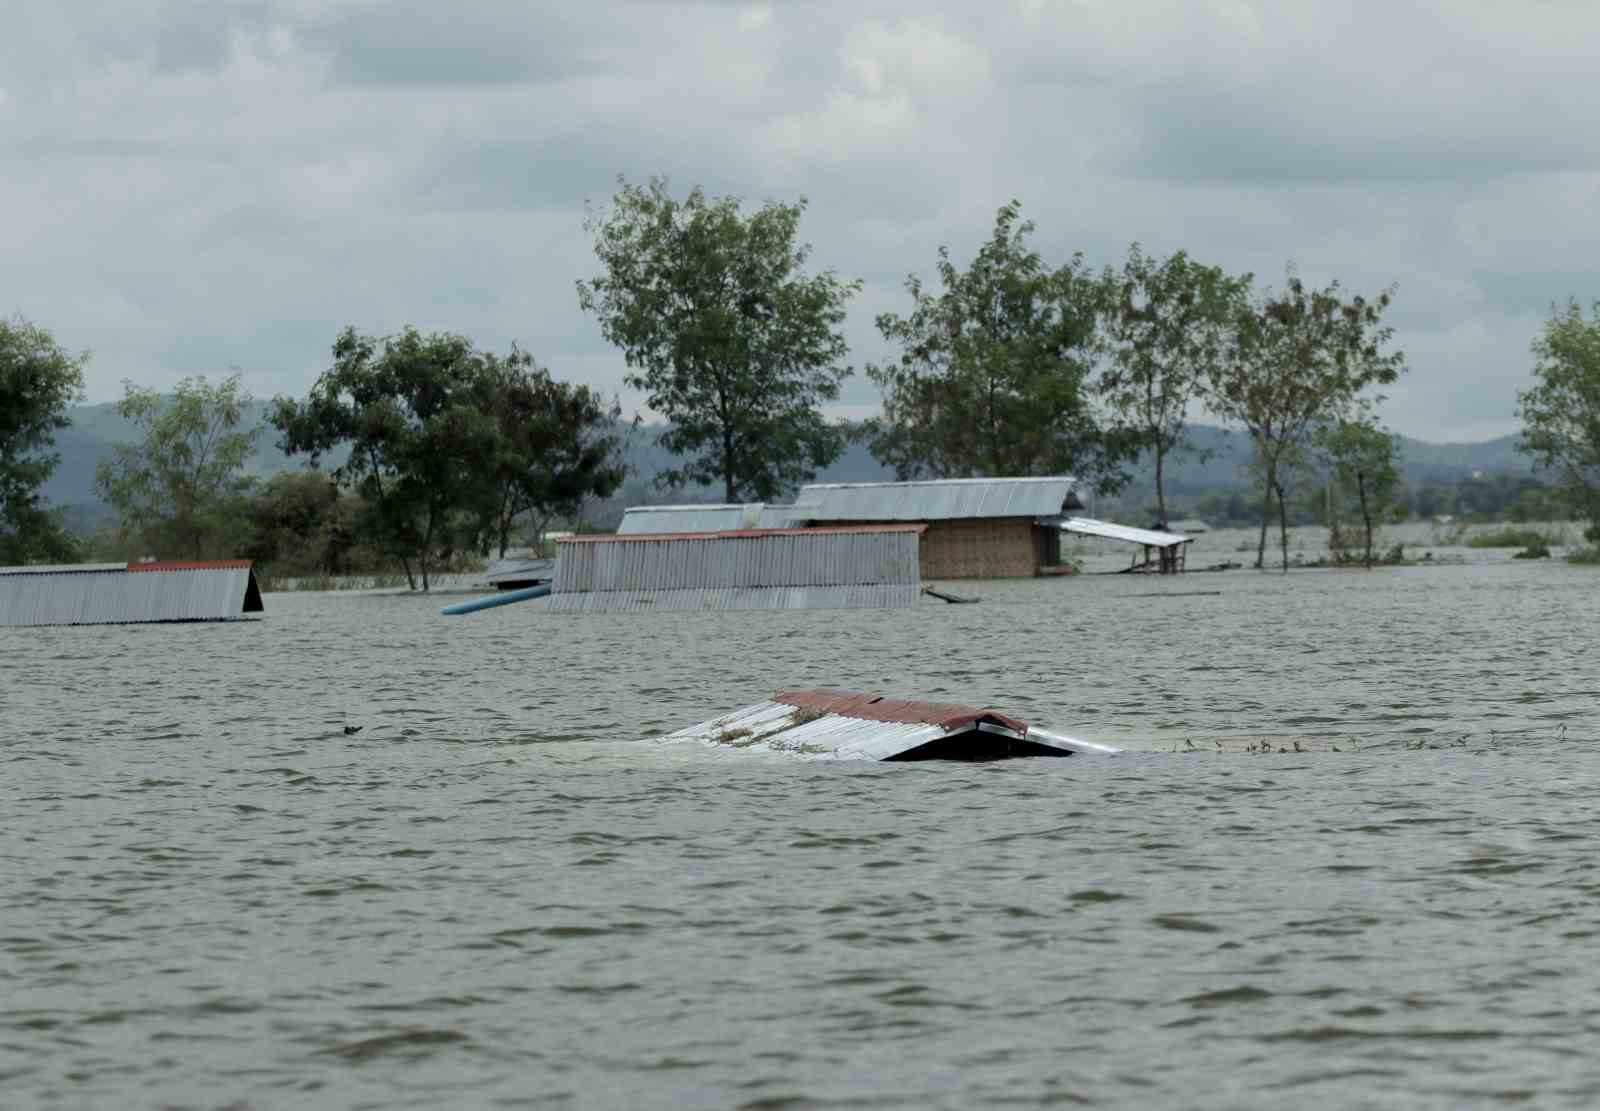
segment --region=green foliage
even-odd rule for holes
[[[551,519],[577,517],[588,498],[605,499],[617,490],[627,473],[621,458],[622,441],[615,431],[621,408],[586,386],[557,381],[526,354],[514,348],[509,359],[485,365],[491,376],[491,403],[498,439],[491,484],[483,489],[487,497],[480,511],[485,548],[492,544],[503,558],[518,520],[527,521],[530,543],[536,543]]]
[[[107,503],[119,514],[121,536],[142,554],[191,559],[221,558],[235,554],[239,545],[246,497],[252,481],[242,470],[260,429],[240,429],[244,408],[251,399],[236,374],[212,386],[204,376],[183,379],[169,396],[125,382],[125,395],[117,410],[142,433],[141,441],[115,444],[112,458],[97,466],[95,486]]]
[[[1541,542],[1537,542],[1514,554],[1512,558],[1521,560],[1550,558],[1551,552],[1548,546]]]
[[[442,332],[424,336],[409,327],[400,335],[376,340],[347,327],[334,342],[332,367],[319,376],[305,402],[276,398],[270,422],[281,432],[279,447],[289,455],[308,453],[313,467],[335,445],[349,444],[349,458],[332,473],[340,484],[360,495],[359,534],[400,565],[414,588],[414,564],[427,591],[432,573],[456,545],[466,542],[497,459],[497,431],[491,408],[501,360],[476,349],[467,337]]]
[[[53,451],[55,432],[68,426],[66,408],[81,395],[86,355],[66,352],[47,331],[18,316],[10,320],[0,319],[0,565],[39,562],[69,562],[79,557],[78,546],[63,525],[60,514],[49,509],[38,491],[59,463],[60,455]]]
[[[1600,565],[1600,546],[1590,546],[1568,552],[1566,559],[1568,563],[1580,565]]]
[[[1099,390],[1123,421],[1135,430],[1141,448],[1152,452],[1155,466],[1156,520],[1164,528],[1168,519],[1164,474],[1167,457],[1186,449],[1185,419],[1189,404],[1203,383],[1214,377],[1225,353],[1229,325],[1238,317],[1250,279],[1229,279],[1220,268],[1201,266],[1181,251],[1161,261],[1148,257],[1134,243],[1120,272],[1107,269],[1102,279],[1104,332],[1111,363],[1100,377]]]
[[[1236,318],[1231,350],[1213,373],[1207,387],[1207,403],[1218,415],[1243,427],[1251,436],[1260,465],[1264,493],[1285,500],[1280,467],[1288,453],[1304,448],[1313,429],[1320,424],[1349,419],[1362,411],[1364,392],[1371,386],[1392,383],[1405,368],[1403,354],[1384,352],[1393,330],[1382,323],[1382,314],[1392,300],[1387,290],[1372,301],[1358,295],[1346,300],[1337,281],[1320,290],[1307,288],[1290,270],[1284,291],[1259,295]],[[1256,566],[1263,566],[1268,519],[1263,515]],[[1283,568],[1287,569],[1287,522],[1280,516],[1283,539]]]
[[[379,553],[359,544],[356,537],[361,510],[359,497],[342,492],[329,474],[309,469],[275,475],[258,489],[248,505],[249,543],[240,553],[256,562],[258,574],[279,579],[375,572],[392,566]]]
[[[810,248],[796,245],[798,223],[806,204],[769,203],[745,217],[737,197],[709,198],[697,187],[680,201],[669,194],[666,181],[655,177],[645,188],[622,181],[608,211],[591,213],[586,222],[604,273],[577,286],[581,308],[597,315],[605,339],[621,348],[630,371],[625,382],[647,393],[647,405],[671,423],[659,442],[684,462],[660,476],[667,486],[722,484],[727,501],[775,499],[812,477],[839,456],[846,445],[842,431],[824,419],[818,407],[835,399],[850,368],[838,365],[848,351],[841,331],[847,300],[859,289],[859,282],[841,282],[831,270],[810,276],[803,271]]]
[[[1393,505],[1400,481],[1397,465],[1399,452],[1398,437],[1379,428],[1366,416],[1353,419],[1337,419],[1314,430],[1313,441],[1318,455],[1327,469],[1330,482],[1342,491],[1354,490],[1363,526],[1363,557],[1366,567],[1372,567],[1375,561],[1376,523],[1385,517]],[[1345,549],[1336,522],[1330,520],[1330,549],[1337,552]]]
[[[945,247],[939,247],[937,268],[943,291],[929,294],[914,274],[905,283],[914,306],[908,317],[886,312],[876,322],[881,335],[902,349],[897,363],[870,366],[866,373],[884,390],[883,417],[868,424],[873,455],[895,469],[898,478],[1073,474],[1105,494],[1126,481],[1120,467],[1138,454],[1136,434],[1104,428],[1095,409],[1087,380],[1095,355],[1102,287],[1078,257],[1053,270],[1025,243],[1035,226],[1019,220],[1020,206],[1014,201],[998,210],[992,235],[965,271],[958,270]]]
[[[1483,549],[1504,548],[1535,548],[1561,543],[1559,539],[1537,529],[1519,528],[1506,528],[1495,531],[1471,536],[1465,541],[1467,547]]]
[[[1575,300],[1560,308],[1554,307],[1542,335],[1534,342],[1536,386],[1518,395],[1523,430],[1518,449],[1533,457],[1536,468],[1553,472],[1558,487],[1575,513],[1600,526],[1600,301],[1594,304],[1588,320]]]

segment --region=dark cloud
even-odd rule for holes
[[[846,324],[856,366],[890,357],[871,322],[878,312],[904,310],[907,271],[930,277],[939,244],[964,263],[987,236],[997,206],[1018,197],[1043,254],[1113,264],[1135,239],[1157,254],[1177,250],[1277,283],[1290,259],[1307,279],[1369,292],[1398,284],[1392,321],[1413,370],[1384,407],[1397,430],[1438,439],[1507,432],[1548,302],[1597,296],[1600,84],[1591,78],[1600,11],[1587,3],[1466,7],[1431,1],[1015,0],[980,6],[945,0],[563,3],[492,0],[457,6],[413,0],[198,0],[137,5],[14,0],[25,35],[0,36],[0,148],[11,153],[0,188],[0,314],[20,311],[95,354],[89,392],[114,397],[124,376],[156,386],[238,365],[257,394],[304,391],[344,324],[379,334],[407,325],[462,331],[497,349],[516,339],[559,372],[620,391],[624,367],[577,305],[572,284],[595,266],[582,226],[585,201],[606,202],[619,174],[760,200],[810,198],[801,234],[814,245],[813,264],[866,282]],[[843,410],[869,411],[877,392],[860,377],[845,387]]]

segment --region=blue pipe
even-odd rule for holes
[[[551,584],[542,584],[535,586],[479,598],[442,607],[441,615],[460,615],[541,597],[551,593]]]

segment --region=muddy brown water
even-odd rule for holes
[[[1597,820],[1600,573],[1498,559],[1435,568],[960,584],[983,604],[881,612],[555,617],[517,606],[446,620],[438,597],[269,594],[265,620],[239,625],[0,630],[0,1107],[99,1107],[1329,1107],[1593,1106],[1600,1098],[1600,825]],[[988,704],[1056,729],[1131,749],[1116,758],[874,766],[657,744],[645,739],[790,687],[814,684]]]

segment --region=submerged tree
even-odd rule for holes
[[[1120,272],[1108,269],[1103,276],[1103,324],[1110,362],[1099,378],[1099,390],[1138,438],[1142,448],[1153,455],[1158,527],[1167,528],[1168,510],[1164,482],[1167,459],[1187,448],[1186,420],[1192,399],[1215,374],[1224,357],[1230,328],[1247,294],[1250,278],[1229,279],[1220,268],[1199,265],[1181,251],[1164,260],[1151,259],[1134,243]]]
[[[271,421],[281,434],[279,445],[288,455],[308,454],[314,467],[333,447],[349,445],[349,457],[332,472],[341,484],[362,496],[360,531],[371,543],[399,562],[414,590],[418,572],[425,591],[441,555],[463,540],[471,506],[490,482],[497,441],[485,356],[466,337],[448,333],[421,334],[409,327],[398,336],[377,339],[346,328],[333,345],[334,364],[317,379],[304,403],[280,397],[274,403]]]
[[[835,400],[850,368],[840,365],[848,350],[840,329],[848,300],[860,283],[841,281],[831,270],[809,275],[804,269],[811,249],[795,242],[805,200],[792,205],[770,202],[746,216],[737,197],[709,198],[697,187],[681,200],[669,194],[666,180],[655,178],[645,188],[622,181],[609,209],[585,220],[604,273],[577,284],[580,306],[598,317],[604,338],[621,348],[630,371],[625,382],[647,393],[647,405],[670,423],[658,441],[684,462],[659,476],[669,486],[721,484],[726,501],[774,499],[809,479],[843,453],[845,432],[821,416],[820,405]]]
[[[1558,487],[1571,508],[1589,522],[1588,540],[1600,543],[1600,301],[1595,302],[1588,320],[1575,300],[1554,308],[1541,336],[1534,342],[1536,386],[1518,395],[1523,428],[1519,449],[1533,457],[1536,468],[1552,472]]]
[[[1121,465],[1137,453],[1136,437],[1105,428],[1094,407],[1088,376],[1095,357],[1100,288],[1079,257],[1053,270],[1025,242],[1034,225],[1020,220],[1020,206],[1014,201],[998,210],[992,235],[964,272],[951,261],[947,246],[939,248],[937,268],[943,291],[930,294],[914,274],[905,283],[914,304],[910,315],[882,314],[876,321],[882,336],[902,348],[898,362],[868,367],[867,373],[884,390],[883,417],[868,424],[873,455],[894,468],[898,478],[1073,474],[1105,493],[1123,484]]]
[[[169,395],[125,382],[125,395],[116,410],[142,434],[140,440],[115,444],[111,458],[100,463],[96,472],[96,490],[119,515],[122,538],[147,554],[194,559],[232,556],[241,543],[240,530],[251,480],[243,468],[259,433],[259,427],[243,427],[251,397],[235,374],[212,385],[204,376],[183,379]]]
[[[1305,449],[1312,430],[1322,423],[1350,418],[1361,411],[1368,387],[1393,382],[1405,368],[1403,353],[1384,351],[1394,331],[1382,323],[1382,314],[1392,300],[1388,290],[1371,301],[1359,295],[1346,299],[1337,281],[1320,290],[1307,288],[1291,270],[1284,291],[1263,293],[1236,315],[1227,356],[1214,368],[1207,386],[1207,403],[1221,418],[1241,425],[1251,437],[1263,485],[1263,512],[1255,567],[1262,568],[1272,495],[1284,505],[1283,465],[1292,453]],[[1280,512],[1283,570],[1287,570],[1287,518]]]
[[[1373,567],[1376,525],[1393,503],[1400,486],[1398,438],[1377,426],[1367,415],[1338,420],[1316,429],[1315,441],[1318,452],[1333,481],[1355,490],[1364,530],[1364,566]]]
[[[515,348],[507,359],[489,364],[492,412],[498,437],[491,484],[484,488],[491,498],[483,509],[486,536],[504,558],[518,520],[524,520],[536,544],[550,519],[576,517],[587,498],[607,498],[620,486],[626,474],[617,427],[621,407],[586,386],[555,380],[527,354]]]
[[[54,450],[54,433],[70,424],[65,409],[81,395],[87,354],[72,354],[61,347],[49,332],[18,316],[10,320],[0,319],[0,564],[25,563],[37,560],[66,561],[75,558],[77,545],[62,526],[59,514],[48,509],[40,490],[60,461]]]

